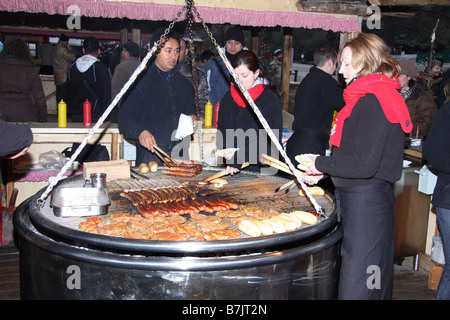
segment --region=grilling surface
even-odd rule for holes
[[[238,223],[243,219],[266,219],[284,212],[288,213],[296,210],[313,211],[313,207],[307,198],[298,196],[299,186],[287,192],[274,192],[288,180],[278,176],[264,176],[242,172],[238,175],[227,177],[228,184],[219,189],[209,184],[205,185],[198,183],[215,172],[211,170],[205,170],[199,175],[187,178],[169,177],[160,173],[150,173],[143,176],[127,180],[108,182],[107,187],[112,201],[107,215],[92,217],[63,218],[54,216],[46,210],[41,210],[45,217],[66,227],[100,235],[137,239],[175,241],[199,240],[204,241],[248,238],[247,234],[239,230]],[[326,213],[329,214],[334,210],[329,195],[315,197]],[[308,228],[304,223],[299,229]]]

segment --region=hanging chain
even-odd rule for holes
[[[198,80],[196,64],[195,53],[194,41],[193,36],[193,16],[192,9],[194,6],[193,0],[186,0],[186,6],[188,7],[187,12],[188,23],[189,29],[189,46],[191,58],[192,76],[192,82],[194,90],[194,94],[197,120],[195,125],[198,137],[199,145],[200,161],[202,164],[206,164],[204,161],[203,149],[202,128],[202,123],[200,119],[200,107],[198,89]]]
[[[188,6],[183,6],[182,10],[177,15],[171,22],[164,33],[147,54],[126,83],[119,92],[102,115],[83,140],[79,146],[54,179],[50,179],[48,187],[37,201],[38,207],[43,207],[45,200],[56,184],[62,179],[64,175],[72,165],[77,156],[79,155],[90,139],[93,135],[103,123],[107,117],[130,87],[134,82],[138,76],[146,67],[148,62],[164,39],[165,39],[182,13]]]
[[[302,178],[299,174],[287,155],[282,146],[279,142],[273,131],[247,91],[242,84],[227,58],[210,31],[205,22],[201,17],[194,5],[193,9],[197,16],[217,50],[220,56],[224,62],[226,67],[229,71],[239,88],[249,103],[263,127],[280,153],[284,158],[286,163],[292,172],[292,173],[297,179],[305,193],[313,205],[315,209],[319,216],[326,217],[321,207],[314,198],[307,187]]]

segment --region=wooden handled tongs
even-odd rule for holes
[[[153,147],[157,156],[169,167],[173,166],[175,163],[171,157],[164,151],[160,148],[158,146],[154,145]]]
[[[225,169],[204,179],[203,182],[205,182],[205,183],[221,177],[226,175],[230,173],[227,172],[227,169]],[[240,170],[241,170],[249,166],[249,162],[245,162],[241,167]]]
[[[288,165],[266,154],[262,154],[259,160],[260,160],[261,163],[268,165],[281,171],[285,172],[289,174],[294,175],[294,174],[291,170]],[[312,184],[316,184],[320,180],[316,178],[315,177],[306,175],[305,173],[299,170],[295,169],[295,174],[301,176],[302,179],[307,182]]]

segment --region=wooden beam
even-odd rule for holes
[[[310,12],[318,12],[339,14],[343,14],[362,15],[366,14],[367,8],[367,2],[363,0],[352,0],[354,1],[346,0],[339,1],[335,0],[299,0],[296,2],[296,6],[299,11]]]
[[[450,2],[447,0],[394,0],[371,0],[367,1],[372,5],[385,6],[423,6],[427,5],[444,6],[449,6]]]
[[[293,35],[292,37],[293,32],[291,28],[283,28],[284,34],[283,58],[283,63],[281,79],[281,87],[282,107],[284,111],[288,112],[289,106],[290,80],[290,75],[292,54],[293,40]]]

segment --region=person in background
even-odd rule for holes
[[[172,136],[177,127],[181,113],[189,116],[196,121],[194,95],[192,84],[179,71],[178,59],[180,47],[180,41],[177,33],[171,32],[162,40],[160,45],[154,53],[155,57],[151,62],[145,74],[140,78],[122,102],[118,117],[118,123],[120,128],[127,137],[137,142],[136,151],[136,165],[153,161],[162,164],[161,160],[154,153],[155,144],[169,154],[181,142],[172,140]],[[152,48],[164,33],[164,30],[159,30],[153,33],[150,43]],[[189,155],[182,153],[181,157],[185,158]],[[184,139],[190,142],[190,135]],[[177,154],[174,158],[180,158]]]
[[[439,88],[436,100],[436,104],[439,109],[444,103],[446,99],[444,90],[445,88],[445,86],[450,79],[450,69],[449,67],[442,75],[442,79],[440,82]]]
[[[130,41],[120,46],[121,50],[121,54],[120,63],[116,66],[111,82],[111,101],[113,100],[140,64],[140,47],[134,42]],[[111,112],[111,122],[116,123],[121,103],[121,100]]]
[[[107,65],[99,60],[100,50],[99,41],[94,37],[90,36],[84,39],[82,51],[84,55],[79,58],[70,66],[67,77],[67,90],[66,92],[67,114],[71,116],[72,122],[83,122],[83,104],[87,99],[91,104],[91,110],[92,122],[97,122],[99,118],[104,112],[108,106],[111,100],[111,76]]]
[[[4,46],[5,39],[4,35],[0,33],[0,53],[3,49],[3,45]]]
[[[441,300],[450,300],[450,160],[450,81],[446,81],[445,90],[447,100],[439,110],[429,129],[428,135],[423,144],[422,148],[423,156],[434,169],[438,170],[438,179],[433,193],[432,202],[436,209],[436,215],[446,263],[437,290],[436,299]]]
[[[33,142],[33,135],[31,129],[26,125],[22,125],[12,124],[0,119],[0,158],[13,159],[17,158],[25,154]]]
[[[238,87],[232,82],[229,91],[222,97],[218,120],[218,126],[217,133],[222,137],[217,137],[217,149],[232,148],[240,148],[231,159],[227,161],[228,169],[231,167],[235,170],[229,173],[234,173],[246,162],[251,163],[247,170],[260,171],[260,167],[258,161],[262,153],[268,154],[272,154],[273,157],[278,158],[278,153],[274,154],[271,150],[272,143],[268,135],[265,135],[266,141],[259,136],[265,132],[260,121]],[[232,59],[231,64],[239,79],[254,101],[276,136],[280,139],[282,131],[282,109],[281,102],[277,94],[270,85],[264,72],[260,67],[260,63],[257,56],[251,51],[244,50],[237,53]],[[231,141],[228,135],[230,131],[236,133],[242,131],[249,134],[249,137],[242,137],[235,133]],[[255,141],[250,140],[253,137]]]
[[[438,102],[438,97],[439,93],[440,85],[443,79],[442,69],[443,63],[441,60],[434,59],[431,61],[430,68],[431,73],[429,76],[429,84],[430,90],[432,95],[435,100],[436,105],[439,107]]]
[[[269,64],[269,68],[274,71],[273,72],[272,81],[273,79],[274,85],[279,89],[277,90],[281,91],[281,80],[282,72],[283,58],[283,54],[281,49],[276,49],[273,54],[273,59]]]
[[[45,75],[52,75],[53,73],[53,68],[52,64],[53,58],[53,52],[52,54],[53,48],[51,44],[50,45],[49,37],[44,35],[43,40],[43,41],[39,48],[39,55],[41,60],[40,69],[39,73]]]
[[[231,76],[224,62],[220,56],[216,56],[207,63],[204,68],[204,71],[208,87],[210,101],[214,107],[217,105],[225,94],[230,88],[231,80]],[[244,49],[245,39],[243,32],[239,27],[235,26],[228,29],[225,35],[225,45],[222,49],[230,62],[237,53]]]
[[[411,135],[414,138],[423,139],[427,136],[428,129],[436,113],[436,105],[433,98],[427,89],[423,79],[419,77],[419,74],[415,65],[415,64],[407,60],[398,60],[401,70],[398,80],[400,83],[400,92],[404,99],[408,107],[413,125],[413,129]]]
[[[2,112],[1,119],[10,122],[47,122],[47,106],[43,86],[36,67],[33,63],[27,43],[20,37],[11,37],[5,43],[3,50],[0,54],[0,111]]]
[[[330,139],[333,149],[331,156],[307,156],[312,162],[308,167],[307,174],[321,176],[325,173],[331,176],[335,187],[335,197],[337,205],[338,219],[342,221],[343,233],[341,252],[342,257],[339,281],[338,298],[355,300],[390,299],[392,287],[395,231],[395,199],[391,185],[401,177],[403,163],[404,143],[404,135],[413,129],[407,106],[398,91],[400,86],[396,78],[400,70],[397,61],[390,56],[390,50],[383,40],[374,34],[359,33],[356,37],[346,42],[341,49],[338,56],[340,71],[347,85],[344,94],[345,105],[336,117]]]
[[[209,95],[205,76],[202,69],[196,67],[197,75],[198,95],[200,120],[204,122],[205,106],[209,99]],[[180,65],[180,73],[182,74],[192,83],[193,78],[192,73],[192,61],[189,56],[189,48],[185,40],[180,37],[180,52],[178,62]]]
[[[329,147],[329,140],[334,111],[339,110],[344,106],[343,89],[333,77],[336,68],[337,54],[335,50],[329,46],[325,45],[317,48],[314,54],[314,65],[300,84],[296,92],[294,108],[294,119],[292,127],[294,132],[287,142],[286,149],[287,154],[293,164],[298,165],[295,156],[305,153],[324,155]]]
[[[205,50],[200,54],[199,61],[199,67],[203,70],[205,65],[212,59],[216,56],[215,55],[211,50]]]
[[[77,58],[69,45],[69,37],[62,33],[59,38],[58,42],[53,48],[53,58],[52,63],[54,79],[56,87],[56,99],[58,104],[65,97],[67,74],[68,70],[73,61]]]

